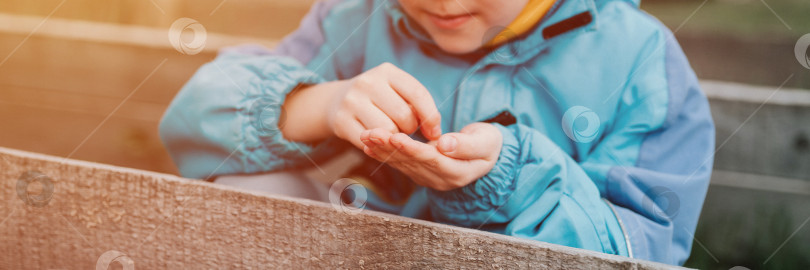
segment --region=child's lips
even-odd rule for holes
[[[442,29],[446,29],[450,30],[458,28],[463,25],[471,19],[473,15],[465,13],[466,14],[454,15],[443,15],[429,14],[430,19],[434,25]]]

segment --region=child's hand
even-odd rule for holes
[[[379,128],[390,133],[396,133],[401,132],[410,134],[421,128],[422,132],[426,138],[434,140],[441,136],[440,120],[441,116],[428,90],[417,80],[409,74],[388,63],[384,63],[357,76],[350,80],[345,81],[326,111],[327,123],[334,135],[352,143],[362,150],[364,146],[360,140],[360,133],[364,130]]]
[[[401,133],[393,134],[387,130],[381,129],[366,130],[362,132],[360,139],[365,145],[364,152],[371,157],[388,164],[409,176],[418,184],[438,190],[445,191],[465,186],[488,173],[494,166],[498,158],[502,145],[502,136],[499,130],[491,124],[481,123],[474,123],[467,126],[458,133],[442,134],[438,141],[432,141],[426,144],[411,139],[408,135]]]

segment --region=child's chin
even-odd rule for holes
[[[474,51],[480,48],[480,44],[476,42],[469,42],[455,41],[453,42],[437,42],[438,46],[444,51],[451,54],[466,54]]]

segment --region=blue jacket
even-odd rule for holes
[[[258,101],[271,109],[264,113],[277,114],[288,92],[299,85],[349,78],[387,61],[412,74],[430,90],[442,116],[443,131],[457,131],[469,123],[487,119],[506,110],[516,117],[516,125],[498,126],[504,137],[501,155],[491,172],[468,186],[445,192],[424,189],[414,194],[403,208],[380,208],[405,215],[548,242],[674,264],[683,264],[690,252],[692,237],[708,186],[713,160],[714,128],[706,98],[699,89],[697,79],[673,35],[661,23],[638,9],[638,1],[606,0],[559,0],[533,31],[478,57],[462,57],[442,52],[415,23],[408,19],[394,0],[334,0],[316,3],[297,29],[272,50],[252,46],[224,50],[214,61],[201,67],[172,102],[160,125],[161,137],[184,177],[201,178],[225,174],[266,172],[303,167],[334,154],[334,139],[315,145],[286,141],[279,132],[266,132],[263,127],[277,127],[279,117],[271,117],[256,126],[254,106]]]

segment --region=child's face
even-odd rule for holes
[[[484,34],[492,35],[498,34],[487,31],[496,27],[500,28],[505,27],[514,20],[526,5],[529,0],[398,0],[405,12],[424,28],[441,49],[447,52],[457,54],[469,53],[479,48],[490,40],[485,40]]]

